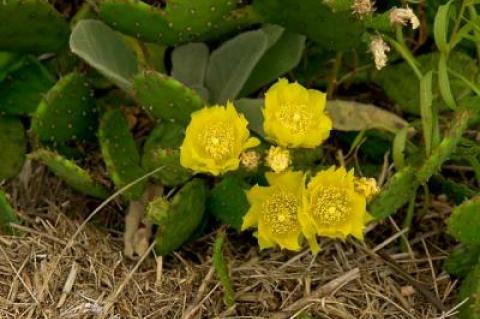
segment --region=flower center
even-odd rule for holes
[[[281,191],[274,194],[267,200],[263,204],[264,215],[267,223],[269,224],[273,232],[277,234],[285,234],[294,231],[298,228],[297,213],[298,201],[293,193]]]
[[[312,213],[318,223],[325,226],[338,226],[346,221],[350,214],[350,203],[347,192],[338,188],[329,186],[331,187],[326,187],[316,190],[312,195]]]
[[[216,160],[220,160],[224,159],[233,153],[233,148],[235,139],[233,127],[223,122],[218,122],[210,124],[206,127],[200,135],[200,142],[204,149],[207,154]]]
[[[278,117],[281,123],[290,130],[294,133],[305,133],[312,123],[313,116],[312,112],[308,109],[307,105],[301,104],[294,104],[296,105],[289,104],[285,104],[280,107],[280,109],[278,113]]]

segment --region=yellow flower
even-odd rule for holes
[[[191,116],[191,121],[186,130],[185,138],[181,147],[180,158],[181,165],[198,172],[210,173],[214,175],[219,175],[231,170],[235,170],[239,167],[240,155],[246,149],[257,146],[260,142],[257,138],[250,137],[247,127],[248,123],[244,116],[238,113],[232,103],[228,102],[226,107],[216,105],[211,107],[207,107],[195,112]]]
[[[264,118],[264,130],[267,136],[281,146],[296,148],[300,147],[309,148],[313,148],[319,145],[328,138],[330,130],[332,129],[332,121],[324,112],[326,101],[326,95],[319,91],[311,89],[307,89],[297,83],[290,83],[285,79],[281,79],[265,93],[265,105],[263,110]]]
[[[273,247],[277,245],[283,248],[291,250],[299,250],[300,246],[299,242],[301,233],[301,229],[298,219],[298,214],[301,209],[302,203],[302,196],[304,189],[304,176],[303,172],[288,172],[281,174],[276,174],[268,171],[266,178],[270,185],[269,187],[253,186],[247,193],[247,197],[250,204],[250,208],[243,220],[242,230],[256,226],[258,230],[256,235],[261,249]]]
[[[269,166],[275,173],[280,173],[286,170],[289,166],[291,162],[291,159],[289,151],[280,147],[271,146],[268,152],[265,160],[268,167]]]
[[[318,252],[319,248],[316,239],[316,235],[334,238],[344,239],[350,234],[363,241],[363,232],[365,224],[372,219],[366,210],[366,201],[365,196],[356,192],[354,186],[354,181],[353,170],[347,172],[344,167],[337,169],[332,167],[318,173],[310,181],[307,186],[304,196],[304,208],[299,215],[299,219],[303,232],[309,243],[313,252]]]
[[[367,202],[369,202],[378,194],[380,190],[375,179],[373,178],[368,178],[364,177],[358,178],[354,177],[354,187],[356,192],[364,196]]]

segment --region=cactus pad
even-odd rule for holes
[[[331,8],[322,1],[314,0],[305,0],[301,1],[293,0],[255,0],[253,4],[254,9],[268,22],[283,26],[289,30],[303,34],[325,47],[334,50],[347,50],[358,46],[361,42],[361,37],[364,28],[361,22],[352,15],[350,11],[338,12],[333,12]]]
[[[55,51],[66,44],[70,30],[67,21],[45,0],[4,0],[0,2],[0,50],[16,51],[38,53]]]
[[[447,221],[447,231],[458,240],[465,244],[474,245],[480,245],[480,197],[476,197],[467,201],[466,201],[453,209],[452,214]]]
[[[84,75],[76,73],[72,73],[59,80],[39,105],[32,122],[32,129],[38,136],[41,141],[61,144],[70,140],[88,140],[94,137],[97,124],[97,112],[92,96],[92,91]]]
[[[199,179],[194,179],[186,184],[174,197],[170,204],[166,206],[165,199],[161,197],[153,201],[149,205],[147,215],[158,224],[158,230],[156,236],[156,250],[159,255],[164,256],[178,248],[189,239],[201,222],[205,211],[205,203],[207,192],[207,188],[204,182]]]
[[[108,171],[113,182],[118,189],[123,187],[146,174],[140,165],[140,158],[135,141],[129,129],[127,121],[122,112],[118,108],[107,112],[102,116],[98,135],[102,153]],[[136,200],[142,196],[147,181],[143,180],[130,187],[122,195],[129,200]]]
[[[0,114],[5,114],[22,115],[31,114],[35,112],[44,94],[53,86],[55,82],[53,77],[44,66],[35,59],[30,57],[24,59],[20,68],[9,74],[7,76],[0,87]]]
[[[145,143],[142,160],[142,164],[146,171],[152,171],[160,167],[164,167],[159,172],[154,175],[154,178],[166,186],[174,186],[182,184],[188,180],[191,176],[188,170],[180,165],[180,160],[179,147],[183,141],[184,133],[184,128],[179,125],[171,123],[162,123],[157,126],[150,134]]]
[[[40,149],[30,154],[29,158],[39,161],[46,165],[55,175],[63,180],[74,189],[80,192],[100,199],[104,199],[109,195],[109,191],[103,186],[94,180],[89,174],[89,173],[80,167],[72,161],[67,159],[56,153],[44,149]]]
[[[100,10],[100,16],[107,23],[113,27],[125,33],[143,40],[168,45],[173,45],[188,42],[194,39],[199,40],[205,40],[257,22],[249,7],[234,10],[239,2],[231,0],[170,0],[164,10],[147,4],[138,0],[108,0],[101,3]]]
[[[10,223],[18,223],[18,219],[17,219],[15,210],[12,208],[5,194],[1,189],[0,191],[0,233],[4,232],[2,233],[14,234],[16,233],[14,229],[10,226]]]
[[[25,131],[22,122],[17,118],[6,116],[0,116],[0,144],[1,148],[0,155],[0,180],[11,178],[15,176],[21,169],[24,162],[26,150],[26,146]]]
[[[149,71],[137,75],[134,83],[135,97],[147,112],[155,118],[186,125],[189,123],[191,113],[201,108],[204,104],[203,100],[191,89],[172,78],[153,71]]]
[[[207,212],[213,215],[222,222],[232,227],[238,231],[240,231],[243,222],[243,218],[250,206],[245,193],[247,186],[241,179],[235,176],[229,176],[214,187],[210,194],[207,201]]]
[[[463,281],[459,291],[458,298],[458,302],[464,302],[468,297],[468,301],[463,304],[459,310],[458,317],[461,319],[478,319],[478,315],[480,312],[480,263],[474,268]]]

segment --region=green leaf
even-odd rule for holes
[[[458,276],[465,277],[480,261],[480,246],[468,246],[462,245],[455,248],[449,255],[445,262],[444,266],[448,273]]]
[[[446,4],[439,6],[436,16],[435,16],[433,32],[435,42],[439,51],[445,54],[448,54],[449,48],[448,39],[448,35],[450,15],[449,16],[450,10],[450,6],[453,0],[449,0]]]
[[[11,223],[20,223],[17,217],[16,212],[11,206],[4,192],[0,189],[0,233],[2,232],[8,234],[14,234],[16,233],[15,229],[10,226]]]
[[[171,75],[177,80],[189,87],[196,90],[198,88],[204,88],[204,83],[207,65],[208,64],[209,52],[208,46],[203,43],[191,43],[175,48],[172,53],[172,70]],[[208,96],[203,98],[208,99]]]
[[[25,155],[27,146],[24,127],[20,119],[8,116],[0,116],[0,144],[1,148],[0,155],[0,181],[14,177],[18,174],[22,167],[25,159]]]
[[[207,200],[206,207],[207,211],[223,223],[228,225],[240,232],[243,221],[243,218],[250,206],[246,196],[245,191],[248,185],[240,178],[232,175],[225,178],[213,188]]]
[[[297,66],[301,59],[305,43],[305,37],[298,34],[286,31],[281,34],[281,36],[265,53],[255,67],[242,90],[241,95],[244,96],[254,92],[263,86],[275,80]]]
[[[335,130],[346,131],[359,131],[371,129],[382,129],[394,133],[395,133],[409,124],[400,117],[392,113],[370,104],[366,104],[350,101],[332,100],[327,102],[326,107],[326,111],[333,121],[333,127]]]
[[[151,202],[147,209],[147,214],[158,226],[156,237],[156,251],[160,256],[164,256],[179,248],[189,239],[201,222],[205,211],[205,202],[207,194],[207,188],[202,179],[194,179],[186,184],[174,197],[170,204],[166,203],[164,198],[160,197]]]
[[[456,102],[451,90],[450,81],[448,74],[447,62],[448,56],[442,53],[440,55],[438,67],[438,80],[439,90],[442,97],[447,106],[454,111],[456,108]]]
[[[453,236],[459,241],[468,245],[480,245],[480,197],[476,197],[467,201],[466,201],[453,209],[452,214],[447,221],[447,232]]]
[[[27,56],[21,63],[21,67],[10,73],[0,85],[0,113],[16,115],[24,115],[31,114],[35,112],[43,96],[55,82],[54,78],[43,65],[33,58]]]
[[[103,186],[94,180],[89,173],[74,162],[55,153],[44,149],[39,149],[29,155],[29,158],[39,161],[46,165],[56,176],[63,180],[74,189],[80,192],[96,198],[103,199],[107,198],[110,192]]]
[[[259,30],[242,33],[227,41],[223,44],[211,54],[206,75],[206,86],[210,92],[210,102],[216,104],[224,104],[228,100],[233,101],[237,96],[259,61],[267,49],[268,42],[268,38],[264,31]]]
[[[432,78],[433,74],[431,70],[423,76],[420,80],[420,108],[422,124],[424,139],[425,140],[426,154],[428,155],[431,153],[433,141],[433,129],[434,125],[433,121],[432,102]]]
[[[383,89],[387,96],[405,112],[416,114],[420,114],[419,102],[420,98],[419,93],[418,78],[407,63],[403,62],[398,64],[391,65],[374,74],[372,80]],[[460,52],[455,51],[450,53],[448,61],[448,68],[460,74],[473,83],[476,83],[479,70],[478,66],[475,60],[470,56]],[[421,64],[420,71],[424,73],[438,68],[440,53],[433,53],[431,54],[424,54],[415,58]],[[452,91],[456,100],[457,100],[469,94],[472,90],[462,81],[456,78],[450,78],[451,93]],[[432,88],[433,105],[440,111],[448,108],[440,95],[439,88],[435,84]],[[437,75],[433,74],[433,83],[438,83]]]
[[[262,137],[265,137],[265,133],[263,129],[263,117],[262,108],[264,104],[263,99],[255,99],[241,98],[243,99],[235,100],[234,104],[237,110],[245,116],[249,123],[248,128],[257,134]]]
[[[100,21],[94,20],[81,20],[73,29],[70,39],[70,47],[72,51],[110,80],[124,90],[129,91],[132,85],[132,79],[138,70],[136,56],[127,45],[119,34]]]
[[[392,157],[395,164],[396,169],[399,170],[405,167],[405,151],[408,135],[408,126],[405,126],[396,133],[393,143],[392,152]]]

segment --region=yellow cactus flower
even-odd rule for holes
[[[364,196],[367,202],[369,202],[379,193],[380,189],[378,186],[377,181],[373,178],[368,178],[364,177],[356,178],[355,176],[354,181],[354,187],[356,192]]]
[[[366,201],[365,196],[356,192],[354,186],[354,181],[353,170],[347,172],[344,167],[337,169],[332,167],[318,173],[309,181],[304,194],[304,208],[299,215],[299,219],[303,233],[309,242],[313,253],[318,252],[319,248],[316,239],[316,235],[328,237],[344,239],[350,234],[363,241],[363,231],[366,223],[372,219],[366,210]]]
[[[265,174],[270,186],[266,187],[254,186],[247,192],[247,197],[250,204],[250,208],[244,217],[242,230],[254,227],[258,228],[256,235],[261,249],[270,248],[277,245],[284,249],[298,251],[301,247],[299,243],[301,233],[301,229],[298,219],[298,214],[301,209],[302,203],[302,196],[304,189],[304,176],[303,172],[288,172],[280,174],[269,172]]]
[[[260,142],[257,138],[250,137],[247,127],[248,122],[243,115],[239,114],[232,103],[228,102],[226,107],[217,105],[211,107],[207,107],[195,112],[191,116],[191,120],[186,130],[185,138],[181,147],[180,158],[181,165],[197,172],[209,173],[216,176],[232,170],[238,169],[240,161],[240,154],[246,149],[257,146]]]
[[[319,91],[306,88],[297,83],[290,83],[285,79],[281,79],[265,93],[265,105],[263,110],[264,118],[264,130],[267,136],[281,146],[295,148],[301,147],[308,148],[313,148],[319,145],[328,138],[330,130],[332,129],[332,122],[325,112],[326,95]]]
[[[288,168],[291,163],[291,159],[289,151],[280,147],[271,146],[268,152],[265,160],[268,167],[270,167],[274,172],[279,173],[283,172]]]

